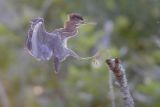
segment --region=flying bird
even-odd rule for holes
[[[68,15],[68,20],[64,23],[64,27],[57,29],[51,32],[47,32],[44,25],[44,19],[39,17],[32,20],[31,25],[29,29],[28,34],[26,40],[25,46],[29,53],[38,60],[41,61],[41,60],[43,61],[53,59],[54,61],[54,67],[56,74],[60,69],[60,65],[68,56],[72,56],[78,59],[91,59],[95,57],[95,56],[88,57],[84,58],[81,57],[73,51],[67,47],[67,41],[68,39],[77,35],[79,26],[86,23],[82,16],[80,14],[76,13],[72,13]]]

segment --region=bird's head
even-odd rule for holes
[[[90,23],[86,22],[86,20],[78,13],[72,13],[68,15],[68,19],[64,24],[64,26],[65,30],[70,31],[76,30],[74,29],[77,28],[81,25],[84,24],[96,24],[94,23]]]
[[[74,24],[78,26],[82,24],[84,24],[84,20],[82,16],[80,14],[76,13],[73,13],[69,14],[69,21],[74,23]]]

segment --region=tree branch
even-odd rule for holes
[[[0,80],[0,97],[2,105],[2,107],[10,107],[7,95],[3,85]]]
[[[113,74],[111,70],[109,68],[109,76],[108,74],[109,81],[108,79],[109,85],[109,93],[111,101],[111,103],[112,107],[116,107],[115,104],[115,96],[114,92],[113,83],[112,74]]]
[[[127,80],[126,76],[125,71],[122,66],[119,59],[117,58],[115,59],[107,59],[106,62],[108,65],[110,70],[112,71],[116,78],[120,86],[120,90],[121,90],[124,102],[124,106],[127,107],[134,107],[134,102],[132,97],[129,91],[129,86],[128,88]]]

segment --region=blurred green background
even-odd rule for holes
[[[160,42],[160,0],[0,0],[0,107],[111,107],[111,103],[109,94],[108,79],[108,70],[104,60],[109,57],[119,57],[121,60],[126,71],[130,89],[134,99],[136,107],[160,107]],[[24,48],[24,43],[30,23],[31,19],[35,18],[39,16],[45,18],[45,25],[47,30],[50,31],[63,26],[63,22],[67,19],[67,14],[75,12],[82,14],[89,22],[95,22],[97,25],[87,25],[81,26],[77,37],[70,39],[68,43],[69,47],[75,51],[81,56],[89,56],[94,54],[98,49],[101,53],[97,59],[97,65],[91,61],[85,61],[77,60],[71,57],[67,58],[68,59],[62,63],[60,74],[54,74],[53,61],[47,61],[37,62]],[[122,107],[123,105],[121,94],[118,87],[114,84],[115,95],[116,99],[116,105]]]

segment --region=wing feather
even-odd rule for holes
[[[42,18],[37,18],[33,20],[32,19],[32,23],[30,28],[29,29],[28,35],[26,41],[26,47],[31,55],[35,57],[36,59],[41,60],[49,60],[51,57],[53,53],[52,54],[52,49],[49,47],[48,42],[48,41],[51,37],[50,33],[46,32],[45,27],[44,29],[44,24],[43,24],[44,22]]]

